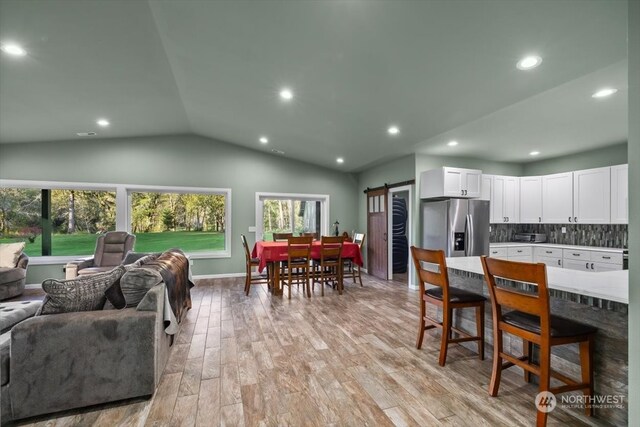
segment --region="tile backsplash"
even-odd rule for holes
[[[628,226],[624,224],[505,224],[491,224],[490,241],[492,243],[513,241],[516,233],[521,233],[525,232],[534,233],[543,233],[547,235],[547,243],[588,246],[623,248],[627,248],[628,242]],[[562,227],[566,227],[566,233],[562,233]]]

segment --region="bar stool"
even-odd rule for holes
[[[422,249],[411,246],[411,252],[415,267],[418,273],[420,290],[420,318],[418,335],[416,345],[417,350],[421,348],[425,329],[441,328],[442,334],[439,362],[440,366],[445,366],[448,347],[449,343],[457,343],[471,341],[478,341],[479,360],[484,360],[484,305],[486,300],[484,296],[449,286],[447,267],[443,250],[434,250]],[[476,308],[476,337],[453,326],[453,309]],[[439,321],[426,315],[426,302],[442,308],[443,316],[443,322]],[[422,263],[427,263],[438,267],[438,271],[425,269]],[[435,285],[435,288],[425,289],[425,283]],[[459,338],[452,338],[452,332],[459,334]]]
[[[489,390],[490,396],[497,396],[503,369],[516,365],[524,369],[524,380],[530,383],[531,373],[539,377],[539,392],[548,391],[554,393],[582,390],[585,397],[593,397],[593,356],[595,328],[575,321],[550,314],[549,296],[545,264],[537,264],[509,261],[483,256],[481,259],[491,298],[494,339],[493,369]],[[551,346],[579,343],[581,371],[581,383],[551,369]],[[523,357],[517,357],[503,351],[503,332],[520,337],[523,341]],[[505,280],[537,285],[535,293],[525,293],[501,282],[499,287],[496,283],[496,277]],[[537,411],[536,427],[546,426],[547,412]],[[531,362],[532,344],[539,345],[539,365]],[[550,388],[551,376],[566,384],[558,387]],[[586,412],[587,416],[592,416],[592,408],[587,403]],[[504,308],[513,310],[503,314]]]

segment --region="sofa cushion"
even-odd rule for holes
[[[155,270],[142,267],[137,268],[132,268],[123,275],[120,281],[120,287],[126,301],[126,307],[133,307],[137,306],[149,290],[163,281],[161,274]]]
[[[0,243],[0,267],[11,268],[16,267],[18,259],[23,251],[25,246],[25,242],[19,242],[15,243]]]
[[[109,271],[88,276],[80,276],[76,278],[67,280],[46,279],[42,284],[43,289],[46,293],[42,306],[37,315],[84,311],[101,310],[104,305],[106,300],[105,291],[118,280],[121,278],[125,270],[121,265]]]
[[[21,268],[14,268],[0,267],[0,283],[9,283],[18,280],[24,279],[26,276],[26,270]]]
[[[1,335],[0,336],[0,368],[1,386],[6,385],[9,381],[9,372],[10,350],[10,331]]]
[[[18,301],[14,302],[0,302],[0,333],[3,334],[11,329],[16,324],[26,319],[35,315],[41,305],[41,301]]]

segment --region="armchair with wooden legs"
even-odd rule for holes
[[[525,381],[530,382],[532,374],[539,377],[539,392],[548,391],[554,393],[581,390],[586,398],[586,414],[592,416],[592,408],[588,401],[593,395],[593,357],[595,328],[575,321],[550,314],[549,294],[547,285],[546,266],[541,263],[536,264],[503,260],[483,256],[481,259],[491,299],[494,341],[493,368],[489,390],[490,396],[497,396],[499,388],[502,370],[515,365],[523,369]],[[551,369],[551,347],[572,343],[578,343],[581,368],[581,380],[576,380]],[[503,351],[503,336],[504,332],[521,338],[523,343],[523,356],[519,357]],[[518,290],[508,283],[515,282],[536,285],[531,293]],[[547,412],[537,410],[536,427],[545,427],[547,420]],[[532,345],[539,346],[539,363],[532,361]],[[550,387],[551,376],[566,384],[558,387]],[[502,309],[512,310],[507,312]]]

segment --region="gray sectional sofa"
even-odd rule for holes
[[[158,384],[168,358],[173,337],[167,333],[167,309],[171,279],[166,279],[164,270],[161,277],[146,291],[137,305],[122,309],[105,306],[103,310],[68,312],[57,314],[37,315],[17,323],[0,341],[2,357],[1,422],[98,404],[153,394]],[[185,309],[178,312],[178,321],[191,305],[187,287],[185,303],[181,303]],[[123,277],[117,286],[125,286]]]

